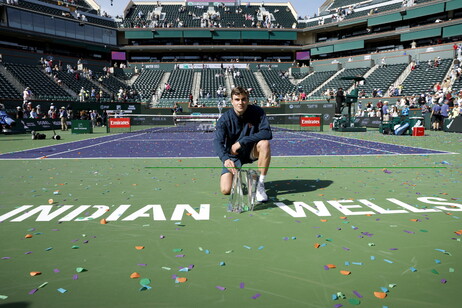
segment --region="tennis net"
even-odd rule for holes
[[[108,117],[107,133],[114,133],[139,132],[151,132],[153,133],[160,132],[164,133],[169,132],[201,132],[205,133],[215,131],[216,124],[220,116],[219,114],[201,114],[179,115],[161,115],[141,114],[137,115],[132,114],[121,116],[112,116]],[[292,131],[323,131],[323,114],[296,114],[267,114],[267,117],[273,131],[281,130]]]

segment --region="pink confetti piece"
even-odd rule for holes
[[[36,288],[34,289],[32,289],[28,294],[32,295],[33,294],[37,292],[39,290]]]
[[[139,266],[147,266],[147,264],[136,264]]]
[[[445,279],[441,279],[441,283],[443,284],[447,283],[447,280]]]
[[[11,257],[2,257],[2,260],[6,260],[11,259]]]
[[[341,248],[345,250],[347,251],[350,251],[350,248],[344,247]]]
[[[256,299],[260,297],[262,295],[258,293],[256,294],[253,296],[252,295],[252,299]]]
[[[216,286],[216,288],[222,291],[226,290],[226,288],[221,286]]]
[[[359,298],[363,298],[363,297],[359,292],[355,291],[353,291],[353,295],[354,294]]]
[[[73,280],[78,280],[79,276],[76,274],[73,275]]]
[[[53,270],[55,273],[59,273],[61,271],[59,269],[55,269]]]
[[[181,255],[177,255],[174,257],[181,258],[185,257],[185,255],[183,254],[179,254]]]
[[[243,289],[245,285],[244,282],[241,282],[239,287],[241,288],[239,289]]]
[[[194,268],[194,264],[190,264],[188,267],[188,269],[192,270]]]
[[[411,234],[415,234],[415,232],[407,230],[402,230],[406,233]]]
[[[391,248],[388,250],[398,250],[398,248]]]
[[[341,304],[337,304],[333,307],[338,308],[339,308],[344,306]]]

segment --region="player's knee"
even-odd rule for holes
[[[269,152],[270,150],[270,144],[269,140],[261,140],[260,142],[259,140],[257,147],[258,147],[258,151],[261,152]]]
[[[231,189],[226,187],[221,187],[221,193],[224,195],[230,195],[231,191]]]

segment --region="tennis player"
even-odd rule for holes
[[[270,164],[271,156],[270,141],[272,138],[272,132],[267,118],[263,109],[255,105],[249,104],[249,93],[243,87],[236,87],[231,92],[231,102],[233,108],[226,111],[218,121],[216,127],[214,142],[214,148],[219,158],[223,163],[223,167],[220,182],[220,188],[222,193],[226,195],[230,194],[232,189],[233,177],[238,171],[237,168],[241,168],[243,164],[251,163],[258,160],[258,166],[260,173],[256,193],[256,198],[258,202],[266,202],[268,199],[265,189],[264,182]]]

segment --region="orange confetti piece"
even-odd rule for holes
[[[101,219],[100,222],[100,224],[107,224],[107,220],[105,219]]]
[[[327,264],[327,267],[331,269],[337,268],[336,267],[336,265],[332,264]]]
[[[177,277],[176,280],[181,283],[183,283],[187,281],[187,278],[183,277]]]
[[[327,222],[329,220],[325,219],[321,219],[320,221],[323,222]]]
[[[141,250],[145,248],[145,246],[136,246],[135,247],[137,250]]]
[[[34,236],[30,234],[26,234],[25,237],[26,238],[31,238]]]
[[[190,213],[186,213],[187,216],[192,216],[192,214]]]
[[[135,272],[131,274],[130,277],[131,279],[140,278],[140,274],[136,272]]]
[[[318,194],[318,196],[324,196],[324,194]]]
[[[410,219],[410,221],[417,222],[419,220],[417,219]]]
[[[314,248],[319,248],[320,246],[320,244],[319,243],[315,243],[314,246]]]
[[[37,276],[43,274],[40,272],[32,271],[34,272],[30,272],[30,276]]]
[[[342,270],[339,272],[343,275],[349,275],[352,273],[349,271]]]
[[[374,296],[380,299],[383,299],[388,296],[387,295],[385,292],[374,292]]]
[[[54,200],[53,199],[49,199],[48,202],[50,205],[54,203]]]
[[[343,216],[339,218],[343,220],[347,219],[347,217]]]

